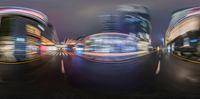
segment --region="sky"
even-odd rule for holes
[[[124,4],[139,4],[148,8],[150,12],[151,19],[152,25],[152,31],[150,34],[151,39],[152,37],[152,42],[154,46],[156,46],[160,44],[161,38],[162,37],[164,36],[169,24],[171,17],[172,12],[176,10],[189,7],[200,6],[200,0],[0,0],[0,6],[15,6],[31,8],[42,12],[48,16],[50,22],[55,28],[58,34],[60,41],[63,41],[65,37],[66,38],[75,38],[75,39],[81,36],[86,36],[92,34],[94,30],[99,27],[94,27],[94,26],[98,21],[97,16],[111,12],[115,10],[119,5]]]

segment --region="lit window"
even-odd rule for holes
[[[37,28],[31,25],[26,25],[26,31],[31,34],[38,35],[36,36],[41,36],[41,31]]]

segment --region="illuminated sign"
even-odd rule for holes
[[[23,42],[25,41],[25,38],[16,38],[16,41]]]
[[[44,27],[42,27],[42,26],[38,24],[38,27],[43,31],[45,31]]]
[[[192,43],[198,42],[198,39],[194,39],[189,41]]]
[[[26,31],[31,34],[33,34],[37,36],[41,36],[41,31],[37,28],[31,25],[26,25]]]
[[[190,46],[189,39],[190,41],[189,37],[185,37],[187,38],[184,38],[184,43],[183,41],[184,44],[182,45],[186,46]]]
[[[173,28],[166,37],[168,37],[165,39],[169,42],[170,42],[176,38],[187,33],[189,31],[198,31],[199,29],[199,23],[200,25],[199,17],[191,17],[191,18],[184,20],[180,23],[176,25],[177,26]]]
[[[37,17],[45,21],[47,21],[47,20],[46,16],[38,12],[40,11],[37,11],[37,12],[34,10],[28,10],[24,9],[26,10],[22,9],[24,8],[20,9],[15,8],[17,9],[10,8],[12,9],[7,8],[9,9],[2,9],[1,8],[0,13],[22,13],[32,15]]]
[[[41,44],[44,45],[54,45],[54,43],[50,40],[42,36],[41,39]]]
[[[200,11],[200,8],[194,8],[193,7],[192,12],[196,12]]]

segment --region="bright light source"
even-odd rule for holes
[[[190,40],[191,43],[194,43],[199,41],[196,39]]]
[[[25,42],[25,38],[16,38],[16,41],[23,42]]]
[[[38,26],[42,31],[46,31],[45,30],[42,26],[38,24]]]

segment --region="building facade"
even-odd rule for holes
[[[196,61],[200,61],[200,7],[193,7],[195,8],[180,9],[182,10],[177,11],[172,15],[172,19],[169,27],[166,34],[166,45],[168,49],[168,52],[190,60]]]
[[[50,29],[48,20],[47,16],[40,12],[32,9],[27,8],[15,7],[0,7],[0,47],[0,61],[5,62],[18,62],[31,60],[41,56],[41,46],[46,44],[46,45],[50,44],[54,45],[55,41],[53,41],[53,31],[54,30]]]
[[[77,52],[80,54],[89,58],[95,59],[95,60],[112,62],[113,61],[119,61],[129,59],[134,57],[148,54],[150,52],[151,44],[151,40],[149,35],[151,30],[150,17],[148,10],[144,7],[139,5],[122,5],[117,9],[115,14],[108,14],[99,16],[100,20],[102,29],[100,32],[86,37],[80,42],[79,47],[77,45]]]
[[[101,37],[98,37],[90,36],[91,39],[85,42],[93,42],[93,45],[89,44],[90,48],[91,46],[101,48],[105,48],[105,51],[108,48],[114,52],[119,52],[121,51],[119,50],[113,50],[114,49],[118,49],[117,46],[116,47],[116,48],[111,47],[115,42],[116,44],[115,45],[122,45],[120,42],[124,41],[120,39],[128,40],[124,42],[128,42],[131,44],[125,44],[122,46],[131,45],[135,48],[129,48],[131,49],[127,52],[132,51],[132,52],[136,51],[147,50],[151,47],[151,40],[149,35],[151,31],[151,28],[150,17],[148,9],[142,6],[138,5],[122,5],[118,7],[117,12],[118,13],[113,14],[101,15],[100,18],[101,25],[102,25]],[[126,38],[124,38],[124,36],[119,35],[119,33],[126,34]],[[102,40],[103,44],[98,43],[96,41],[98,40]],[[108,46],[110,44],[112,41],[112,45]],[[103,46],[107,46],[109,47],[106,48]],[[126,51],[122,51],[120,52],[125,52]],[[98,48],[94,48],[92,49],[96,49]],[[106,43],[107,40],[107,45]],[[131,43],[130,41],[131,39]]]

